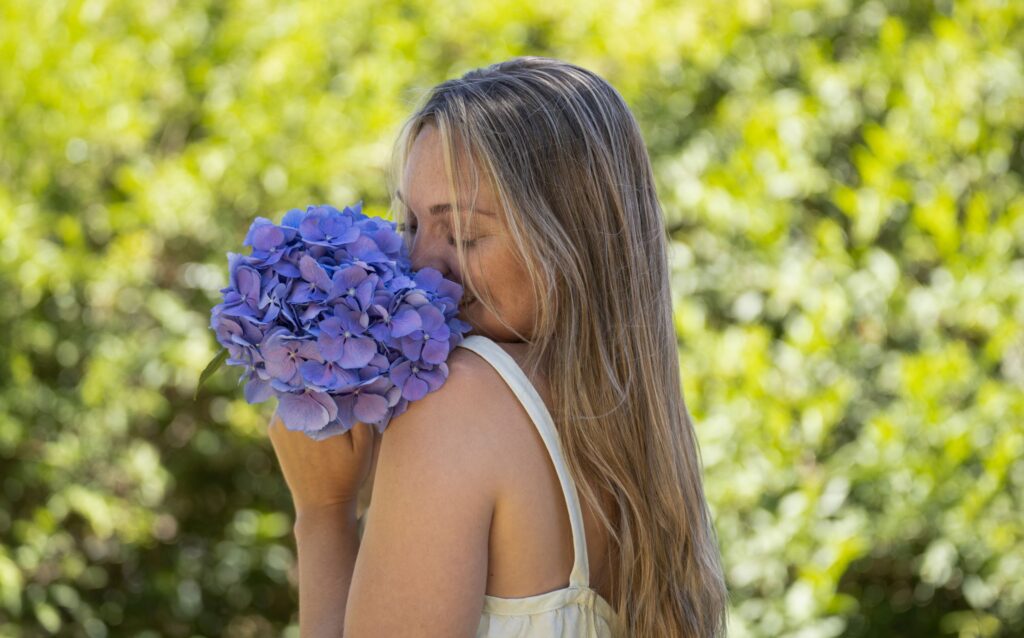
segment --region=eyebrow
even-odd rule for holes
[[[452,209],[452,205],[449,203],[443,203],[441,204],[436,204],[429,207],[429,213],[434,216],[449,213]],[[489,210],[477,207],[471,209],[482,214],[495,217],[495,214]],[[400,190],[396,190],[396,195],[405,205],[411,209],[411,207],[404,198]]]

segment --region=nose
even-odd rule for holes
[[[428,267],[438,270],[444,277],[448,278],[450,274],[450,269],[447,258],[447,252],[442,240],[429,238],[426,233],[420,232],[412,240],[413,247],[410,252],[410,259],[413,270],[418,270]]]

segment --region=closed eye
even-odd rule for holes
[[[399,222],[396,226],[396,230],[399,232],[404,232],[407,227],[410,233],[415,234],[418,227],[418,224],[407,224],[403,222]],[[462,240],[462,246],[467,249],[472,248],[475,244],[477,239],[472,239],[470,240]],[[449,245],[455,246],[455,240],[453,236],[449,234],[448,239]]]

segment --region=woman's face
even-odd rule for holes
[[[413,269],[432,267],[447,278],[466,287],[465,280],[472,279],[475,286],[488,292],[499,316],[489,312],[468,288],[464,290],[459,317],[474,327],[470,334],[480,334],[502,342],[522,341],[498,320],[498,316],[528,338],[533,334],[536,301],[530,288],[527,273],[516,252],[505,224],[504,213],[488,180],[480,179],[474,202],[472,190],[458,193],[461,221],[462,240],[469,273],[461,273],[457,259],[452,216],[456,214],[449,193],[439,133],[434,125],[425,125],[416,137],[407,160],[399,196],[410,210],[408,221],[412,235],[411,260]]]

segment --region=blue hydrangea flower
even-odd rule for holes
[[[401,389],[402,397],[409,401],[419,400],[428,393],[434,391],[442,385],[448,374],[448,369],[446,363],[441,363],[436,366],[432,366],[406,360],[394,367],[391,374],[392,382]]]
[[[317,440],[344,433],[361,421],[383,432],[391,418],[403,413],[410,403],[441,387],[448,375],[447,357],[471,327],[456,316],[463,288],[429,267],[412,273],[408,254],[394,223],[364,215],[361,202],[340,211],[327,205],[287,210],[279,225],[264,217],[254,219],[242,245],[252,247],[251,255],[228,253],[229,285],[221,290],[224,299],[211,311],[211,328],[228,353],[227,363],[244,367],[245,399],[252,404],[277,396],[279,413],[287,428],[300,431]]]

